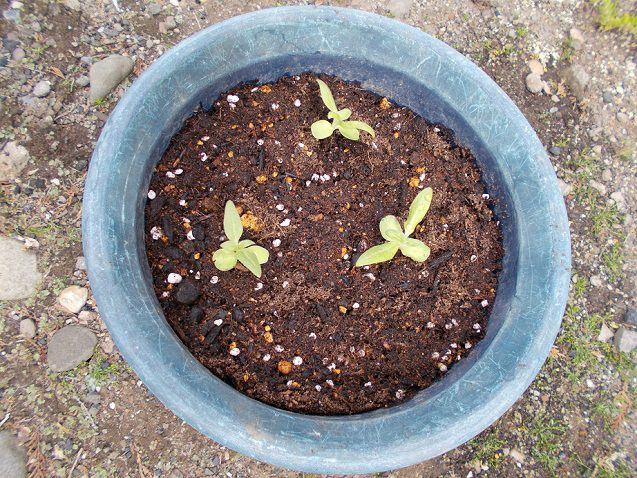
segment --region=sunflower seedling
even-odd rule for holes
[[[392,215],[385,216],[380,222],[380,231],[382,236],[387,242],[370,248],[359,257],[355,266],[360,267],[367,265],[380,263],[391,260],[400,249],[402,254],[417,262],[423,262],[430,256],[430,248],[421,241],[410,237],[418,224],[422,221],[429,209],[432,198],[432,188],[426,188],[421,191],[410,205],[409,213],[404,225],[404,231],[396,217]]]
[[[257,277],[261,277],[262,272],[261,265],[266,263],[269,258],[269,252],[264,248],[257,245],[251,240],[240,240],[243,230],[243,226],[239,215],[233,202],[228,200],[225,206],[223,225],[224,232],[228,240],[219,245],[221,248],[214,252],[213,257],[214,264],[216,268],[222,271],[227,271],[233,269],[238,261]]]
[[[332,124],[327,120],[318,120],[311,125],[311,130],[312,134],[315,138],[320,140],[331,136],[334,131],[338,130],[344,137],[355,141],[359,140],[360,134],[359,130],[364,131],[375,137],[375,132],[367,123],[360,121],[347,121],[353,112],[347,108],[339,110],[338,109],[330,89],[322,80],[317,79],[320,90],[320,95],[325,106],[329,109],[328,118],[332,120]]]

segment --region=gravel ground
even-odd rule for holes
[[[186,0],[6,1],[0,2],[0,300],[0,472],[1,476],[64,477],[222,477],[302,476],[249,459],[208,440],[177,419],[150,394],[120,356],[99,317],[86,278],[80,240],[82,186],[92,150],[109,112],[133,80],[164,51],[195,31],[226,18],[260,8],[306,2]],[[559,338],[540,374],[521,399],[498,422],[470,442],[434,460],[380,476],[402,477],[545,476],[634,477],[637,470],[635,402],[635,329],[637,325],[637,258],[635,213],[637,209],[636,39],[627,32],[602,30],[598,6],[588,1],[564,0],[342,1],[331,4],[356,7],[399,18],[447,42],[477,63],[510,95],[537,131],[556,168],[570,215],[574,266],[571,296]],[[618,12],[637,11],[636,1],[619,1]]]

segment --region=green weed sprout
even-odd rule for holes
[[[243,230],[243,226],[239,215],[233,202],[228,200],[225,206],[223,225],[224,232],[228,240],[220,245],[220,249],[214,252],[213,259],[215,267],[221,271],[228,271],[235,267],[238,261],[257,277],[261,277],[262,272],[261,265],[266,263],[269,258],[269,252],[264,248],[257,245],[251,240],[240,240]]]
[[[429,209],[433,193],[430,187],[421,191],[410,205],[409,213],[404,225],[404,233],[397,218],[392,215],[385,216],[380,223],[380,233],[387,242],[370,248],[359,257],[355,265],[357,267],[384,262],[393,259],[399,249],[403,255],[417,262],[423,262],[430,256],[430,248],[421,241],[410,237],[418,224],[422,221]]]
[[[347,121],[352,113],[351,109],[345,108],[339,111],[332,94],[328,86],[322,80],[317,79],[320,89],[320,95],[325,106],[329,109],[328,118],[332,120],[332,123],[326,120],[318,120],[311,125],[311,130],[312,134],[315,138],[320,140],[331,136],[334,131],[338,129],[343,136],[354,141],[358,141],[360,136],[359,130],[364,131],[375,137],[375,132],[367,123],[360,121]]]

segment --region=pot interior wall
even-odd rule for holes
[[[294,75],[306,72],[323,73],[336,76],[348,81],[357,82],[364,88],[409,108],[430,122],[445,126],[454,132],[456,142],[472,151],[482,171],[482,179],[489,194],[497,199],[496,216],[501,222],[505,252],[495,303],[488,323],[486,337],[479,343],[468,357],[455,365],[445,377],[431,387],[417,394],[411,401],[419,402],[454,381],[454,377],[473,364],[493,339],[505,317],[515,293],[517,279],[515,273],[518,254],[518,240],[515,211],[508,206],[512,202],[502,177],[503,173],[486,145],[457,111],[453,109],[443,97],[408,76],[392,70],[383,65],[368,63],[349,57],[316,54],[300,56],[282,56],[266,62],[258,62],[220,77],[215,77],[214,71],[209,72],[210,81],[207,87],[188,98],[179,98],[182,107],[171,116],[164,114],[156,116],[157,122],[150,130],[163,132],[153,137],[158,139],[152,147],[153,154],[148,156],[148,164],[144,165],[145,188],[139,191],[136,201],[137,243],[141,267],[151,290],[152,279],[146,256],[143,237],[144,208],[147,188],[155,165],[160,160],[172,137],[182,126],[185,120],[199,107],[209,109],[220,94],[244,82],[270,83],[285,75]]]

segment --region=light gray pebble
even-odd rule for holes
[[[35,322],[31,319],[26,318],[20,321],[19,327],[20,333],[24,338],[30,339],[34,338],[36,334],[36,326]]]
[[[538,94],[542,91],[544,86],[544,83],[539,74],[533,73],[529,73],[526,77],[525,81],[527,90],[534,94]]]
[[[49,94],[51,90],[51,86],[50,82],[46,80],[42,80],[37,83],[34,87],[32,91],[33,95],[40,98],[45,97]]]
[[[75,83],[77,85],[80,87],[85,87],[89,85],[89,80],[88,76],[84,75],[83,75],[78,78],[77,79]]]
[[[624,327],[620,327],[615,335],[614,343],[618,350],[622,352],[629,353],[633,351],[637,346],[637,331],[631,330]]]
[[[24,59],[25,57],[25,51],[21,48],[17,47],[19,48],[14,49],[12,53],[12,57],[14,61],[20,61]]]
[[[93,354],[97,339],[95,335],[92,331],[85,327],[74,325],[69,325],[64,327],[55,333],[49,342],[47,354],[47,361],[50,369],[54,372],[61,372],[71,370],[83,362],[89,359]]]
[[[610,169],[605,169],[602,173],[601,177],[603,181],[607,182],[612,180],[612,173]]]

